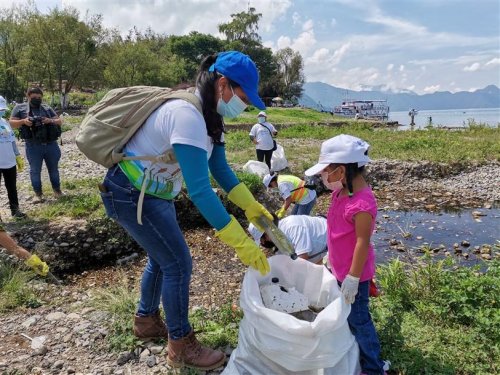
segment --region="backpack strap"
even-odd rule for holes
[[[162,162],[168,164],[173,164],[177,162],[174,154],[172,151],[167,151],[166,153],[158,155],[127,156],[122,151],[125,145],[130,139],[125,139],[112,151],[112,158],[115,164],[123,160],[141,160],[150,161],[151,163]],[[191,89],[182,91],[173,91],[165,95],[165,101],[173,99],[180,99],[186,101],[195,106],[202,116],[203,116],[202,104],[199,98],[194,94],[194,90],[192,87]],[[136,127],[139,128],[142,124],[142,123]]]

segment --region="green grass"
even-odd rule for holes
[[[500,160],[500,128],[474,126],[464,131],[452,131],[436,128],[411,131],[398,131],[387,129],[374,129],[365,124],[339,127],[321,126],[314,126],[303,124],[282,129],[278,135],[277,142],[284,146],[286,156],[293,169],[298,173],[302,173],[304,169],[316,163],[322,141],[342,133],[356,136],[367,141],[371,145],[370,156],[374,159],[382,158],[415,161],[425,161],[451,163],[464,162],[484,162],[490,160]],[[228,152],[228,160],[233,163],[243,163],[250,159],[256,159],[254,147],[249,140],[247,131],[230,131],[226,136],[226,145]]]
[[[131,351],[142,342],[133,336],[133,318],[139,298],[138,290],[127,286],[127,278],[125,272],[122,276],[123,281],[116,286],[105,289],[97,289],[92,291],[91,305],[95,308],[109,313],[110,334],[106,337],[112,351]],[[235,347],[237,343],[238,331],[238,324],[242,317],[242,313],[238,310],[233,310],[228,302],[215,309],[208,310],[201,308],[190,312],[190,319],[193,329],[197,332],[197,336],[203,344],[215,348],[222,348],[229,344]]]
[[[32,273],[6,263],[0,263],[0,313],[3,313],[21,306],[32,307],[36,307],[40,305],[35,294],[27,284],[29,280],[33,275]]]
[[[293,123],[297,124],[304,123],[310,124],[311,123],[320,123],[340,121],[345,122],[354,121],[339,117],[334,117],[328,113],[323,113],[303,108],[278,108],[268,107],[265,111],[270,122],[276,124],[289,124]],[[253,124],[257,123],[257,115],[261,111],[253,107],[248,111],[244,111],[239,117],[232,119],[224,119],[225,123],[229,125],[245,123],[246,124]]]
[[[52,220],[64,217],[75,219],[80,219],[85,218],[90,219],[104,216],[104,210],[97,186],[98,182],[102,180],[101,178],[88,178],[79,180],[63,180],[61,186],[66,195],[50,203],[46,203],[39,205],[34,205],[32,210],[29,211],[30,218],[36,218],[42,220]],[[50,196],[50,191],[45,191],[47,196]]]
[[[378,267],[378,279],[384,293],[381,297],[372,300],[372,312],[382,346],[383,357],[392,361],[392,369],[402,374],[491,374],[500,372],[500,289],[500,261],[496,260],[489,263],[487,272],[480,272],[479,268],[455,268],[450,259],[436,262],[424,257],[411,265],[395,260],[387,265]]]

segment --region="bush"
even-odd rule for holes
[[[373,316],[378,330],[384,357],[392,360],[393,368],[404,374],[475,374],[498,373],[500,353],[500,313],[499,289],[500,283],[500,261],[496,260],[492,261],[485,272],[480,272],[480,266],[473,268],[457,268],[450,259],[434,262],[428,257],[424,257],[414,264],[407,264],[396,260],[379,268],[377,274],[384,294],[373,301]]]

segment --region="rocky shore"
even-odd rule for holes
[[[1,214],[8,228],[22,245],[41,254],[64,281],[63,286],[49,285],[37,278],[30,282],[41,297],[42,307],[26,308],[2,315],[0,319],[0,373],[8,375],[21,374],[79,374],[83,375],[168,374],[165,359],[165,344],[160,342],[140,344],[133,352],[118,353],[110,351],[105,340],[109,332],[109,315],[92,306],[90,302],[93,289],[124,284],[137,287],[145,260],[143,253],[116,225],[107,220],[56,220],[50,223],[16,222],[10,220],[5,189],[0,190]],[[454,165],[416,162],[403,162],[391,160],[377,160],[369,166],[368,175],[377,197],[381,210],[418,210],[434,212],[470,208],[487,210],[500,204],[500,163],[494,162],[479,165],[468,163]],[[186,239],[192,251],[194,267],[191,291],[191,308],[216,309],[222,303],[237,303],[241,281],[245,268],[234,255],[234,251],[213,238],[213,232],[194,209],[188,200],[179,202],[178,212],[181,224],[186,231]],[[61,179],[66,181],[102,177],[106,170],[82,156],[73,142],[74,130],[63,134]],[[19,196],[22,208],[28,213],[33,204],[28,171],[19,174]],[[328,204],[328,193],[319,197],[316,212],[325,214]],[[273,208],[278,204],[263,193],[257,198]],[[44,205],[49,205],[56,200],[49,196]],[[229,357],[232,348],[223,348]],[[44,167],[44,181],[49,183]],[[220,368],[209,374],[220,374]],[[19,148],[25,153],[22,143]]]

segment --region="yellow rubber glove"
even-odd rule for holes
[[[240,208],[243,209],[248,220],[253,224],[260,230],[263,231],[263,229],[258,225],[257,220],[262,215],[266,216],[269,220],[273,220],[272,216],[265,207],[256,201],[252,194],[248,189],[244,183],[240,183],[231,190],[228,195],[228,199]]]
[[[24,167],[25,165],[23,157],[21,155],[17,155],[16,158],[17,171],[18,170],[20,172],[24,170]]]
[[[41,261],[39,257],[37,255],[33,254],[25,261],[25,264],[31,268],[38,274],[42,276],[46,276],[49,271],[49,267],[48,266],[45,262]]]
[[[275,214],[278,218],[279,219],[283,218],[284,214],[285,216],[286,210],[284,206],[283,205],[280,209],[275,212]]]
[[[259,271],[264,277],[270,270],[270,266],[264,253],[260,250],[252,239],[250,239],[236,219],[231,214],[231,221],[221,230],[216,232],[216,236],[226,244],[234,248],[242,263]]]

